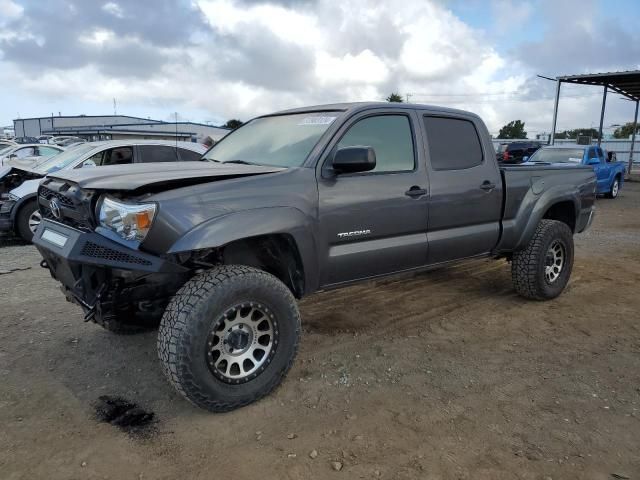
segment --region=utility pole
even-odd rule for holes
[[[114,96],[113,101],[114,116],[115,115],[117,115],[117,106],[116,99]]]
[[[412,94],[408,93],[406,95],[406,102],[409,103],[410,101],[410,97],[413,96]]]

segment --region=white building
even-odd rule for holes
[[[93,116],[82,115],[78,116],[56,116],[21,119],[14,120],[15,137],[29,136],[36,137],[43,135],[60,135],[77,136],[90,141],[117,139],[154,139],[190,141],[202,143],[208,136],[216,142],[230,131],[229,129],[191,122],[168,122],[129,116],[117,115]]]

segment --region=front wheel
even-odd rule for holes
[[[251,267],[232,265],[217,267],[193,277],[178,291],[169,304],[161,321],[158,337],[158,353],[165,373],[170,381],[181,394],[197,406],[215,412],[229,411],[253,402],[267,395],[281,382],[293,363],[297,350],[300,332],[300,316],[294,297],[288,288],[273,275]]]
[[[16,229],[18,234],[27,242],[31,243],[36,230],[42,221],[42,217],[38,209],[37,203],[35,200],[31,200],[24,204],[20,209],[16,217]]]
[[[570,229],[565,223],[554,220],[542,219],[539,224],[533,237],[525,249],[514,253],[512,263],[512,282],[517,292],[528,299],[545,300],[557,297],[564,289],[569,280],[573,264],[574,254],[574,246],[572,233]]]

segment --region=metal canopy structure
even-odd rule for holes
[[[614,91],[635,102],[635,112],[628,171],[631,173],[633,158],[633,152],[635,145],[635,139],[637,127],[638,113],[640,102],[640,70],[628,71],[560,76],[555,79],[557,83],[550,143],[554,144],[555,139],[560,91],[562,83],[567,83],[597,86],[603,86],[603,91],[602,104],[599,128],[598,145],[602,144],[601,143],[604,117],[608,90]]]

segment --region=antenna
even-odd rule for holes
[[[179,113],[175,112],[175,136],[176,148],[176,152],[177,154],[178,142],[178,114]]]

